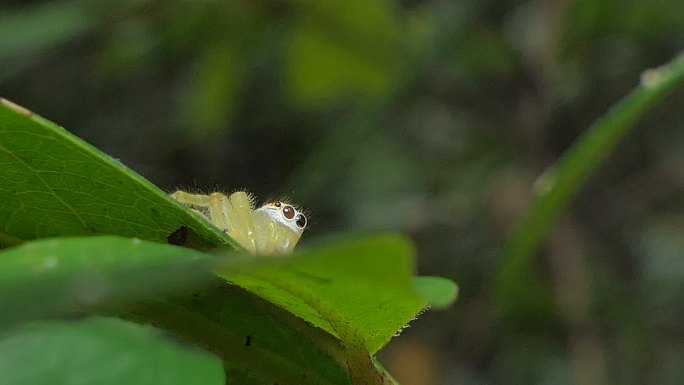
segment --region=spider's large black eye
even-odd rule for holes
[[[283,215],[287,220],[291,220],[294,218],[295,214],[295,210],[292,206],[286,205],[282,210]]]
[[[307,221],[306,217],[302,214],[298,214],[296,218],[296,224],[300,229],[304,229],[306,227]]]

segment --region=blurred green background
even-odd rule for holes
[[[545,285],[528,291],[531,298],[543,290],[554,298],[546,312],[519,306],[514,315],[504,312],[494,293],[506,242],[530,202],[534,181],[609,106],[636,85],[642,70],[662,64],[681,51],[684,40],[684,10],[680,0],[468,0],[398,1],[366,0],[252,0],[0,1],[0,95],[27,107],[69,129],[170,192],[178,187],[207,191],[246,188],[262,199],[285,196],[303,205],[311,217],[302,244],[345,231],[400,230],[415,240],[420,274],[447,276],[460,284],[460,299],[450,310],[425,313],[386,348],[380,358],[403,384],[681,384],[684,380],[684,220],[684,92],[677,92],[651,112],[594,174],[537,255],[533,267]]]

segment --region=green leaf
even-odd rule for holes
[[[109,234],[165,242],[169,236],[183,227],[188,228],[192,240],[202,247],[229,245],[238,248],[232,240],[208,222],[169,197],[154,185],[119,162],[71,134],[64,129],[4,99],[0,99],[0,245],[14,244],[24,240],[54,236],[63,236]],[[195,233],[201,238],[194,241]]]
[[[437,309],[446,308],[454,303],[458,294],[458,286],[452,281],[448,279],[440,277],[424,276],[424,277],[415,277],[415,290],[426,299],[431,307]]]
[[[425,305],[425,301],[413,293],[411,269],[411,250],[404,239],[394,236],[384,236],[339,242],[285,258],[279,257],[221,258],[190,249],[144,241],[107,236],[103,237],[60,238],[32,241],[0,253],[0,324],[75,311],[85,311],[124,315],[140,322],[153,324],[191,341],[218,355],[242,375],[263,377],[266,384],[276,381],[282,384],[349,384],[352,378],[379,378],[383,373],[371,359],[371,354],[387,341]],[[209,264],[219,263],[224,274],[240,277],[243,282],[236,282],[255,291],[263,291],[275,304],[267,302],[207,273]],[[253,283],[269,278],[263,290]],[[279,275],[288,281],[272,278]]]
[[[188,293],[141,301],[128,307],[124,316],[142,323],[149,323],[190,341],[221,357],[228,365],[229,378],[243,379],[247,376],[254,384],[309,385],[350,385],[345,351],[339,340],[278,307],[217,278],[210,287]]]
[[[278,260],[275,265],[268,265],[245,273],[235,274],[228,272],[219,272],[221,276],[287,310],[343,340],[352,333],[358,335],[365,350],[372,354],[382,347],[426,306],[426,301],[417,294],[412,284],[413,270],[413,249],[404,238],[394,235],[384,235],[340,242],[319,248],[299,252],[289,258]]]
[[[54,314],[70,310],[74,311],[133,300],[137,298],[195,287],[204,282],[210,281],[209,262],[215,261],[216,257],[190,249],[145,241],[108,236],[99,237],[59,238],[34,241],[0,252],[0,325]]]
[[[344,352],[339,341],[279,308],[209,274],[209,264],[221,262],[223,269],[248,269],[250,262],[258,266],[278,261],[272,258],[261,260],[251,257],[247,260],[221,258],[190,249],[140,240],[108,236],[95,237],[59,238],[32,241],[0,252],[0,326],[35,318],[87,311],[96,313],[124,315],[143,323],[153,323],[206,348],[246,373],[258,373],[282,384],[348,384]]]
[[[637,120],[650,110],[669,93],[684,82],[684,54],[662,67],[644,72],[639,86],[615,105],[606,115],[596,121],[573,145],[552,168],[537,181],[537,194],[517,230],[510,239],[498,273],[496,294],[501,307],[510,314],[520,311],[529,311],[533,313],[547,313],[552,306],[552,299],[538,278],[534,276],[530,266],[536,251],[545,237],[563,212],[576,192],[581,188],[587,179],[617,144],[622,137],[627,134]]]
[[[35,385],[51,384],[60,385],[97,384],[101,385],[112,384],[198,384],[217,385],[225,383],[221,362],[217,357],[176,344],[165,338],[160,332],[149,327],[140,326],[119,320],[102,318],[93,318],[76,322],[42,322],[25,325],[0,335],[0,385]]]

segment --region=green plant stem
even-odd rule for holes
[[[538,311],[550,308],[550,296],[537,295],[543,291],[532,292],[533,290],[543,288],[540,281],[531,273],[530,266],[537,250],[574,195],[597,167],[608,155],[641,117],[673,90],[684,82],[684,55],[679,55],[666,65],[655,69],[649,69],[642,74],[640,84],[593,124],[566,152],[556,164],[541,176],[535,185],[536,193],[531,205],[507,245],[497,278],[497,300],[504,313],[511,315],[525,306],[530,311]]]

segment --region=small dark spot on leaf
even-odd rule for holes
[[[150,209],[151,214],[156,218],[159,219],[161,216],[159,212],[156,208],[152,207]]]
[[[251,335],[247,335],[245,338],[244,342],[244,346],[246,347],[250,347],[252,344],[252,337]]]
[[[167,241],[169,244],[176,245],[183,245],[187,240],[188,235],[188,231],[187,227],[183,226],[180,227],[180,228],[172,233],[167,237]]]

